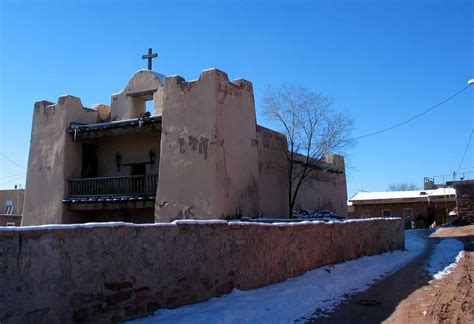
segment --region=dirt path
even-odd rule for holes
[[[426,252],[399,271],[372,286],[365,291],[352,297],[348,302],[341,305],[327,318],[317,319],[315,323],[378,323],[382,322],[389,323],[474,323],[474,225],[456,228],[446,228],[433,234],[429,240],[430,244]],[[432,280],[428,276],[426,270],[426,262],[433,251],[434,241],[447,237],[455,237],[464,243],[464,256],[452,273],[438,280]]]

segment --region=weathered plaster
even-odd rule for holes
[[[156,221],[170,221],[180,218],[195,218],[199,219],[220,218],[231,218],[257,215],[259,207],[258,188],[258,154],[256,145],[255,114],[251,82],[240,80],[231,83],[224,72],[214,69],[202,71],[198,81],[185,82],[181,77],[175,76],[165,78],[164,93],[162,135],[159,180],[157,196]]]
[[[75,142],[67,130],[71,122],[90,123],[95,123],[98,115],[97,111],[83,107],[79,98],[67,95],[59,98],[57,105],[47,101],[39,101],[34,104],[33,122],[26,185],[27,190],[25,198],[24,214],[22,220],[22,225],[61,223],[68,223],[70,215],[63,205],[62,201],[68,193],[68,178],[73,177],[79,177],[81,173],[81,166],[82,152],[82,146]]]

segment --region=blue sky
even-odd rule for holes
[[[110,94],[121,90],[134,71],[147,67],[141,56],[150,46],[160,54],[154,62],[154,70],[167,75],[178,74],[189,80],[197,78],[202,70],[213,66],[226,71],[231,79],[240,77],[253,81],[258,123],[268,126],[260,110],[262,92],[268,85],[277,86],[283,83],[300,83],[333,98],[337,109],[351,116],[355,122],[354,136],[363,135],[398,123],[439,102],[464,87],[468,79],[474,78],[474,1],[218,1],[16,1],[0,0],[0,152],[21,166],[27,166],[33,104],[36,100],[45,99],[55,102],[60,95],[69,94],[79,96],[85,106],[110,102]],[[412,182],[422,187],[423,177],[451,173],[457,170],[474,124],[474,85],[452,101],[406,125],[389,132],[360,140],[346,155],[349,198],[359,190],[385,191],[391,183]],[[0,155],[0,189],[24,183],[24,170]],[[474,170],[473,140],[460,170]]]

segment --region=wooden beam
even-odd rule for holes
[[[141,128],[137,125],[124,127],[111,128],[107,128],[90,130],[82,130],[76,133],[76,140],[98,138],[111,136],[130,135],[146,133],[153,132],[161,132],[161,123],[145,123]],[[74,136],[74,131],[69,132]]]
[[[156,90],[158,89],[149,89],[151,90],[146,90],[137,92],[127,93],[126,96],[137,97],[153,96],[154,92],[158,91]]]

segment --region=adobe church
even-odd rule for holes
[[[122,91],[112,95],[110,105],[98,104],[89,108],[83,107],[79,98],[68,95],[60,97],[56,103],[43,100],[35,102],[26,186],[27,187],[22,225],[97,222],[105,221],[152,222],[168,222],[180,219],[236,219],[244,216],[287,217],[288,211],[287,141],[285,135],[257,125],[252,82],[240,79],[230,81],[226,73],[213,68],[203,71],[198,80],[188,81],[179,76],[164,76],[149,69],[136,72]],[[325,166],[316,179],[305,183],[300,192],[297,207],[316,210],[327,209],[345,216],[347,195],[344,162],[342,156],[332,155],[325,158]],[[152,102],[153,112],[146,113],[146,101]]]

